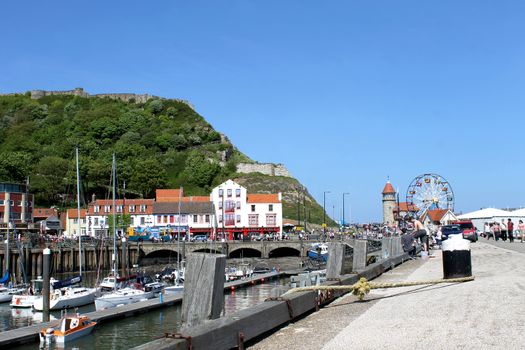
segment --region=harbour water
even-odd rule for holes
[[[170,307],[106,323],[96,327],[95,331],[90,335],[67,344],[65,349],[128,349],[160,337],[166,332],[176,332],[181,323],[181,306]],[[223,314],[227,315],[238,310],[244,309],[262,302],[271,295],[271,290],[277,286],[288,285],[288,279],[266,281],[253,286],[232,291],[225,291],[224,306]],[[0,331],[36,324],[42,322],[42,313],[35,312],[27,309],[11,309],[8,303],[0,304]],[[38,342],[15,348],[21,350],[39,348]],[[85,282],[91,285],[96,277],[94,273],[89,273],[85,275]],[[83,313],[95,310],[94,305],[79,307],[78,312]],[[60,312],[51,312],[51,318],[60,318]],[[290,261],[292,265],[297,263]]]

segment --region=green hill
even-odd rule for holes
[[[75,189],[75,146],[79,146],[82,193],[85,200],[93,193],[99,198],[107,197],[110,178],[112,153],[116,154],[118,171],[117,182],[120,188],[126,181],[126,197],[153,197],[157,188],[175,188],[183,186],[187,195],[206,195],[215,186],[229,178],[236,178],[251,191],[269,192],[278,190],[284,193],[284,216],[296,219],[297,205],[292,194],[299,184],[295,179],[255,175],[236,174],[236,167],[239,162],[254,162],[234,147],[225,136],[219,133],[186,103],[176,100],[153,98],[144,103],[127,102],[106,97],[84,97],[69,95],[54,95],[34,99],[27,93],[0,96],[0,181],[25,182],[28,177],[38,206],[56,205],[60,207],[73,206]],[[312,222],[322,222],[322,208],[308,195]]]

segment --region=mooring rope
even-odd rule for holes
[[[473,275],[468,277],[449,279],[442,279],[423,281],[396,282],[384,283],[369,283],[365,277],[361,277],[358,282],[352,285],[340,285],[332,286],[320,285],[303,287],[293,288],[286,292],[283,296],[289,294],[297,292],[314,291],[351,291],[353,295],[357,296],[359,300],[364,300],[365,295],[369,293],[371,289],[392,288],[413,286],[422,285],[430,285],[442,283],[460,283],[474,280]]]

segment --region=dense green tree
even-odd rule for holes
[[[30,173],[32,158],[30,154],[22,152],[5,152],[0,154],[0,181],[9,182],[21,183],[25,182],[27,177]]]
[[[188,157],[186,161],[184,173],[188,180],[195,185],[207,188],[211,185],[213,179],[219,171],[219,166],[218,164],[207,159],[203,153],[198,151],[192,151]]]
[[[153,158],[142,160],[136,162],[133,174],[131,174],[130,185],[131,188],[137,191],[145,198],[153,196],[157,188],[163,188],[167,183],[167,173],[158,160]]]

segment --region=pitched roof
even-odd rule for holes
[[[386,183],[384,188],[382,192],[383,194],[392,193],[396,193],[393,187],[390,182],[391,181],[387,181],[387,183]]]
[[[78,210],[76,209],[67,209],[67,218],[69,219],[73,219],[78,218]],[[85,218],[86,216],[86,209],[80,209],[80,218]]]
[[[208,200],[208,202],[180,202],[180,212],[183,214],[213,214],[214,210],[213,203]],[[177,214],[179,211],[179,202],[155,202],[153,205],[153,214]]]
[[[428,210],[427,214],[432,221],[436,222],[440,221],[443,217],[449,210],[447,209],[436,209],[434,210]]]
[[[278,194],[248,194],[247,197],[247,202],[250,203],[280,203],[279,196]]]
[[[402,212],[416,212],[420,209],[418,207],[412,204],[410,204],[406,202],[400,202],[399,205],[394,208],[394,211],[397,212],[398,210]]]
[[[210,202],[210,197],[208,196],[189,196],[187,197],[182,197],[182,201],[185,202]]]
[[[180,197],[184,196],[184,192],[182,188],[180,189],[156,189],[156,201],[159,202],[167,202],[178,201]]]
[[[52,215],[58,216],[58,210],[55,208],[34,208],[33,211],[33,217],[38,218],[46,218]]]

